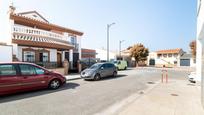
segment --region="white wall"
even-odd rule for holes
[[[57,62],[57,50],[55,49],[46,49],[50,51],[50,62]],[[29,47],[19,46],[18,47],[18,55],[16,55],[19,61],[24,61],[22,60],[23,56],[22,58],[23,54],[22,56],[22,50],[23,48],[27,48]],[[39,48],[31,47],[29,48],[36,49],[41,49],[43,48]]]
[[[147,65],[151,64],[149,63],[150,61],[150,59],[154,59],[156,62],[157,57],[157,53],[155,52],[150,52],[148,57],[147,58]]]
[[[204,0],[197,0],[198,4],[198,9],[197,24],[197,48],[196,63],[196,76],[199,78],[197,79],[201,78],[201,96],[203,107],[204,105],[204,50],[203,52],[204,44],[204,17],[203,19],[204,15]]]
[[[178,64],[178,58],[174,57],[168,57],[166,58],[161,58],[160,61],[164,63],[168,64],[168,61],[170,64],[174,64],[174,61],[177,61]],[[180,58],[179,57],[179,59],[180,59]]]
[[[22,15],[33,19],[34,19],[45,22],[47,21],[42,18],[36,13],[30,13],[28,14],[24,14]],[[32,16],[35,15],[37,17]]]
[[[22,58],[22,47],[20,46],[18,46],[18,55],[15,56],[17,57],[19,61],[23,61]]]
[[[196,54],[197,66],[196,64],[197,68],[197,76],[200,77],[202,76],[202,61],[203,55],[202,57],[203,53],[204,37],[204,25],[203,27],[204,21],[204,17],[203,19],[204,15],[204,1],[202,0],[200,3],[200,0],[198,0],[198,10],[197,25],[197,56]]]
[[[99,58],[101,60],[107,60],[107,51],[102,49],[96,49],[96,54],[97,52],[96,58]],[[109,60],[114,59],[115,61],[116,57],[116,53],[110,52],[109,53]]]
[[[192,57],[190,60],[190,67],[196,67],[196,63],[194,63],[194,59]]]
[[[71,48],[69,51],[69,59],[70,67],[72,70],[73,66],[73,50]]]
[[[57,50],[55,49],[50,49],[50,62],[57,62]]]
[[[0,54],[1,54],[0,58],[0,62],[12,62],[12,46],[10,46],[0,45]]]
[[[155,59],[155,65],[164,65],[169,64],[169,63],[174,65],[174,61],[177,61],[177,64],[180,65],[180,60],[179,62],[180,58],[180,55],[179,55],[176,57],[175,58],[173,54],[172,53],[172,57],[169,57],[167,53],[167,57],[163,57],[163,54],[159,59],[156,52],[152,52],[150,53],[149,54],[147,62],[149,66],[149,60],[151,59]]]
[[[18,45],[16,44],[12,44],[13,46],[13,55],[17,55],[15,56],[18,57]]]
[[[8,44],[6,45],[11,45],[12,31],[13,27],[12,29],[13,26],[11,26],[15,23],[11,20],[10,21],[9,12],[9,6],[11,2],[10,0],[0,0],[0,26],[1,24],[0,33],[1,38],[0,36],[0,42],[3,42]]]
[[[81,60],[81,41],[82,37],[81,36],[77,36],[77,42],[79,45],[79,50],[78,48],[79,56],[79,60]]]

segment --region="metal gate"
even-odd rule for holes
[[[77,66],[79,58],[79,53],[73,53],[73,69],[77,69]]]
[[[155,59],[150,59],[149,61],[149,65],[153,65],[154,67],[155,63]]]
[[[190,66],[190,59],[180,59],[180,66]]]
[[[69,52],[65,52],[65,60],[66,58],[69,62]]]

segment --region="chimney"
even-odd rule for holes
[[[9,7],[9,12],[10,14],[14,14],[16,8],[12,5],[14,4],[12,2],[11,5]]]

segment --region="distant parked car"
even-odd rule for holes
[[[188,80],[192,83],[196,83],[195,79],[196,75],[196,72],[191,72],[188,76]]]
[[[121,60],[116,60],[118,61],[114,61],[114,63],[118,70],[126,70],[127,68],[127,61]]]
[[[201,78],[197,76],[196,77],[196,72],[191,72],[188,76],[189,81],[192,83],[201,82]]]
[[[112,63],[106,62],[104,63],[97,63],[93,65],[89,68],[88,68],[81,72],[81,78],[85,79],[85,80],[89,79],[96,80],[100,80],[102,77],[115,76],[113,77],[117,76],[117,70],[114,64]]]
[[[11,63],[0,63],[0,95],[7,94],[15,93],[19,92],[28,91],[32,90],[45,88],[56,89],[60,87],[66,80],[64,76],[58,73],[50,71],[46,69],[35,64],[20,62],[15,62]]]

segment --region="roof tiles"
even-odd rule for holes
[[[183,50],[180,48],[176,48],[178,49],[173,49],[163,50],[155,51],[159,54],[170,53],[178,53]]]

